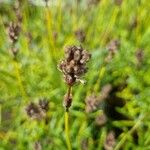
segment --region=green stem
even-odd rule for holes
[[[65,114],[65,130],[66,138],[66,142],[68,149],[68,150],[72,150],[70,138],[69,133],[69,111],[66,111]]]

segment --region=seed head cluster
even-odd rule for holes
[[[28,116],[33,119],[39,120],[43,119],[46,115],[46,113],[49,109],[49,102],[45,99],[40,99],[38,103],[39,104],[32,102],[26,107],[26,111]]]
[[[70,46],[65,49],[65,59],[61,61],[60,65],[59,63],[59,68],[62,73],[64,74],[64,78],[67,85],[72,86],[75,84],[78,79],[80,79],[81,76],[87,72],[87,68],[86,64],[89,60],[91,56],[87,51],[80,46],[81,47],[74,46]]]
[[[98,96],[94,94],[94,93],[86,97],[85,102],[86,106],[85,104],[85,111],[88,113],[92,112],[98,109],[98,108],[102,103],[103,105],[103,101],[108,98],[110,93],[112,89],[112,86],[110,84],[106,84],[105,87],[104,85],[101,91],[100,95],[98,95]]]
[[[9,38],[12,44],[15,44],[17,42],[20,30],[20,26],[17,24],[13,22],[12,21],[9,25],[8,32]]]
[[[93,94],[89,96],[85,99],[86,104],[85,109],[85,110],[87,113],[95,111],[98,107],[99,105],[99,98],[95,95]]]

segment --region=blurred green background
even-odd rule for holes
[[[49,0],[46,6],[46,1],[42,0],[30,1],[24,0],[8,1],[0,1],[0,117],[0,150],[41,150],[63,150],[67,149],[64,130],[64,109],[62,105],[64,95],[67,89],[61,73],[57,70],[57,65],[63,57],[64,53],[64,47],[70,45],[81,45],[93,55],[88,65],[89,69],[84,78],[87,82],[84,84],[76,84],[73,89],[73,103],[70,109],[70,137],[73,150],[99,150],[103,149],[108,150],[118,149],[129,150],[129,149],[146,150],[150,149],[150,77],[150,17],[149,13],[150,9],[150,4],[148,0],[63,0]],[[48,123],[43,120],[39,121],[29,118],[26,113],[25,108],[31,102],[36,102],[43,97],[49,101],[49,109],[47,113]],[[17,22],[17,12],[21,17],[21,29],[16,46],[19,50],[15,61],[11,51],[11,45],[7,31],[10,22]],[[86,108],[92,106],[87,103],[87,99],[92,95],[99,97],[104,95],[103,102],[97,105],[93,111],[88,112]],[[111,86],[111,92],[107,92],[103,89],[107,85]],[[108,137],[110,131],[115,136]],[[102,119],[101,115],[104,115],[106,119]],[[16,8],[19,1],[20,6]]]

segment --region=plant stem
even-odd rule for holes
[[[65,130],[66,138],[66,142],[68,149],[68,150],[72,150],[71,145],[69,133],[69,111],[66,110],[65,113]]]
[[[66,104],[65,109],[65,132],[66,138],[66,142],[68,149],[68,150],[72,150],[71,145],[69,133],[69,108]],[[68,87],[67,95],[67,99],[71,98],[70,97],[71,91],[71,86]]]

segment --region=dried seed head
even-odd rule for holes
[[[59,67],[59,69],[64,75],[65,82],[70,86],[72,86],[77,80],[78,79],[85,73],[87,72],[87,69],[86,64],[89,60],[91,56],[88,52],[81,47],[71,46],[66,48],[65,49],[65,59],[61,61],[61,62],[58,67]]]
[[[67,93],[64,97],[64,104],[63,104],[66,109],[67,111],[71,105],[72,101],[72,94],[67,95],[69,94]]]
[[[85,105],[85,110],[87,113],[95,111],[98,107],[99,105],[98,97],[95,95],[93,94],[89,96],[85,99],[86,107]]]
[[[47,112],[49,109],[49,101],[48,101],[45,99],[40,99],[38,105],[39,103],[39,107],[44,111]]]
[[[101,91],[100,98],[102,100],[106,99],[109,95],[110,91],[111,93],[112,88],[111,84],[105,84],[107,85],[103,86]]]
[[[81,29],[79,29],[74,32],[74,33],[76,37],[78,40],[78,41],[82,42],[81,43],[85,41],[86,36],[84,31]]]
[[[106,62],[110,62],[114,56],[117,52],[118,48],[119,50],[120,45],[120,41],[118,40],[113,40],[109,42],[107,46],[108,51],[109,51],[108,55],[105,60]]]
[[[109,51],[110,52],[114,54],[116,53],[120,46],[120,41],[118,40],[114,40],[110,41],[107,47]]]
[[[103,113],[101,114],[100,115],[96,117],[95,121],[96,125],[101,126],[103,126],[107,121],[107,116]]]
[[[36,104],[32,102],[26,107],[26,110],[27,114],[30,118],[40,120],[44,117],[45,117],[45,114],[40,107]]]
[[[13,44],[15,44],[17,42],[20,30],[20,26],[19,25],[12,22],[9,24],[8,31],[8,33],[10,40],[12,43]]]
[[[104,149],[107,150],[113,150],[114,147],[116,143],[115,134],[113,131],[110,131],[107,136],[106,139],[104,146]]]

